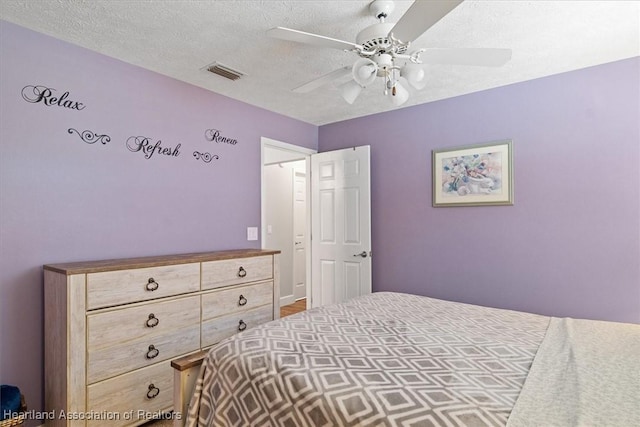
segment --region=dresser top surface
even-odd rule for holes
[[[212,261],[259,256],[279,254],[280,250],[256,249],[239,249],[233,250],[167,255],[144,257],[89,261],[49,264],[45,265],[43,269],[69,275],[95,273],[100,272],[171,265]]]

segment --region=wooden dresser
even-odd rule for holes
[[[71,426],[138,425],[172,408],[173,376],[170,360],[202,350],[235,333],[279,317],[279,251],[259,250],[235,250],[215,252],[48,265],[44,265],[45,325],[45,406],[47,413],[55,415],[45,424]]]

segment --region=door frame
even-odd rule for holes
[[[305,259],[306,302],[307,308],[311,308],[311,297],[312,293],[311,282],[311,199],[311,183],[309,178],[311,165],[311,155],[317,153],[317,150],[279,141],[264,137],[261,137],[261,162],[260,162],[261,174],[261,248],[265,249],[266,231],[267,226],[266,221],[266,211],[265,206],[266,196],[265,173],[264,167],[267,165],[297,160],[305,160],[305,169],[307,174],[306,187],[306,191],[308,196],[306,200],[306,213],[305,224],[307,231],[305,239],[305,246],[307,249]],[[268,151],[270,158],[266,159]]]

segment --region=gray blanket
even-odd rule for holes
[[[553,318],[533,364],[520,396],[508,421],[507,427],[558,427],[581,426],[606,427],[610,426],[623,427],[640,426],[640,325],[585,320]]]
[[[200,426],[505,426],[549,323],[548,317],[450,302],[419,296],[384,292],[360,297],[342,304],[317,308],[245,331],[216,345],[204,361],[189,410],[187,426]]]

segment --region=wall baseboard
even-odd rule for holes
[[[280,299],[280,306],[289,305],[294,303],[295,301],[295,299],[293,295],[288,295],[286,296],[281,296]]]

